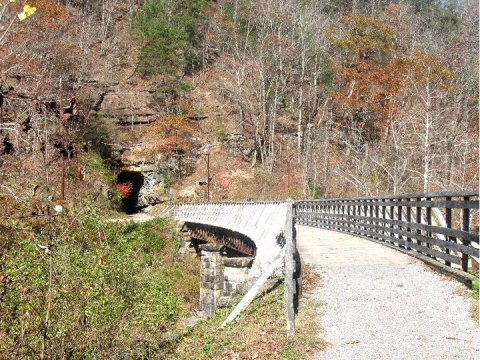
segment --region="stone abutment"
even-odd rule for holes
[[[207,243],[199,246],[201,254],[200,269],[200,298],[199,300],[200,310],[204,312],[207,317],[213,316],[217,308],[234,305],[248,289],[249,281],[249,270],[253,261],[253,257],[229,257],[224,250],[224,246],[220,244],[213,244]]]

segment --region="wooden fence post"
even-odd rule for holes
[[[428,226],[432,225],[432,207],[427,204],[426,207],[426,222]],[[432,232],[428,230],[427,231],[426,236],[428,237],[432,237]],[[431,199],[430,197],[426,197],[425,199],[427,203],[428,203]],[[427,242],[426,245],[427,249],[431,247],[430,243]],[[431,257],[433,255],[427,254],[427,256]]]
[[[286,309],[287,327],[287,336],[292,337],[295,333],[295,324],[294,301],[294,292],[295,288],[294,279],[294,257],[293,257],[295,249],[294,229],[293,216],[293,201],[288,199],[287,206],[287,214],[285,228],[285,242],[286,240],[284,273],[285,277],[284,296],[284,300]]]
[[[466,232],[470,232],[470,208],[466,207],[462,209],[462,230]],[[461,262],[462,270],[466,272],[468,271],[468,254],[462,253],[462,257]],[[465,247],[470,245],[470,241],[465,239],[462,239],[462,243]],[[465,195],[464,200],[465,201],[469,201],[470,197]]]
[[[452,228],[452,210],[450,207],[446,207],[445,210],[445,219],[447,228]],[[450,242],[452,241],[452,237],[448,235],[445,236],[445,241]],[[451,262],[447,260],[446,260],[444,265],[451,266]],[[450,254],[450,249],[446,247],[445,252],[447,255]],[[452,200],[452,198],[448,196],[446,198],[446,202],[448,202]]]

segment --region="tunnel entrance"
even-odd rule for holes
[[[144,176],[140,172],[126,171],[122,171],[117,178],[117,183],[116,187],[118,192],[122,195],[122,202],[121,206],[123,211],[128,214],[132,214],[137,212],[137,207],[138,199],[140,191],[144,183]]]

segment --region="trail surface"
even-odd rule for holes
[[[343,233],[297,226],[297,246],[303,261],[315,267],[323,279],[317,291],[317,297],[320,307],[323,338],[330,344],[325,351],[317,354],[316,359],[356,360],[391,359],[479,359],[479,325],[469,316],[473,300],[461,294],[467,289],[458,282],[436,273],[418,260],[381,245]]]

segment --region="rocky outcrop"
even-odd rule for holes
[[[149,132],[148,124],[160,121],[167,111],[165,103],[158,100],[154,96],[156,90],[154,85],[149,86],[145,85],[141,86],[137,84],[124,84],[110,88],[104,92],[96,107],[97,114],[115,134],[111,142],[111,156],[114,160],[123,179],[130,178],[136,182],[135,198],[131,201],[134,205],[129,206],[139,209],[171,200],[174,195],[170,187],[175,182],[177,177],[189,175],[195,170],[195,159],[182,159],[171,151],[161,151],[158,146],[161,141],[161,136],[154,136],[144,137],[142,131]],[[204,114],[193,114],[192,117],[199,120],[208,116]],[[134,126],[139,130],[130,131],[129,126]],[[190,139],[193,143],[196,139]]]
[[[137,145],[130,148],[125,148],[120,157],[121,170],[140,173],[143,177],[143,183],[139,191],[137,201],[137,207],[142,208],[170,200],[172,195],[169,190],[170,180],[175,169],[175,165],[171,159],[167,159],[163,154],[157,153],[154,149],[144,145]]]
[[[255,144],[253,140],[249,139],[243,135],[239,134],[231,134],[226,141],[228,145],[229,151],[232,155],[243,158],[246,161],[250,161],[255,152]]]
[[[154,102],[152,95],[152,91],[146,90],[120,89],[107,93],[104,97],[99,109],[98,114],[105,118],[110,119],[116,122],[120,125],[128,125],[147,124],[153,122],[158,118],[159,112],[155,109]]]
[[[174,197],[186,199],[202,197],[202,191],[199,187],[180,189],[175,195],[171,188],[172,184],[178,180],[192,174],[197,166],[197,159],[193,156],[182,157],[182,149],[177,149],[177,136],[164,132],[161,122],[165,120],[165,115],[180,113],[186,115],[190,122],[196,124],[201,121],[208,118],[208,114],[198,111],[186,114],[188,107],[183,107],[167,97],[159,98],[156,94],[159,85],[154,83],[147,84],[138,82],[130,83],[126,82],[103,91],[96,104],[95,110],[98,117],[102,119],[106,129],[113,134],[109,142],[112,157],[123,180],[130,178],[136,184],[135,199],[129,199],[129,212],[172,200]],[[198,138],[182,134],[178,136],[179,141],[187,142],[191,149],[202,141]]]

